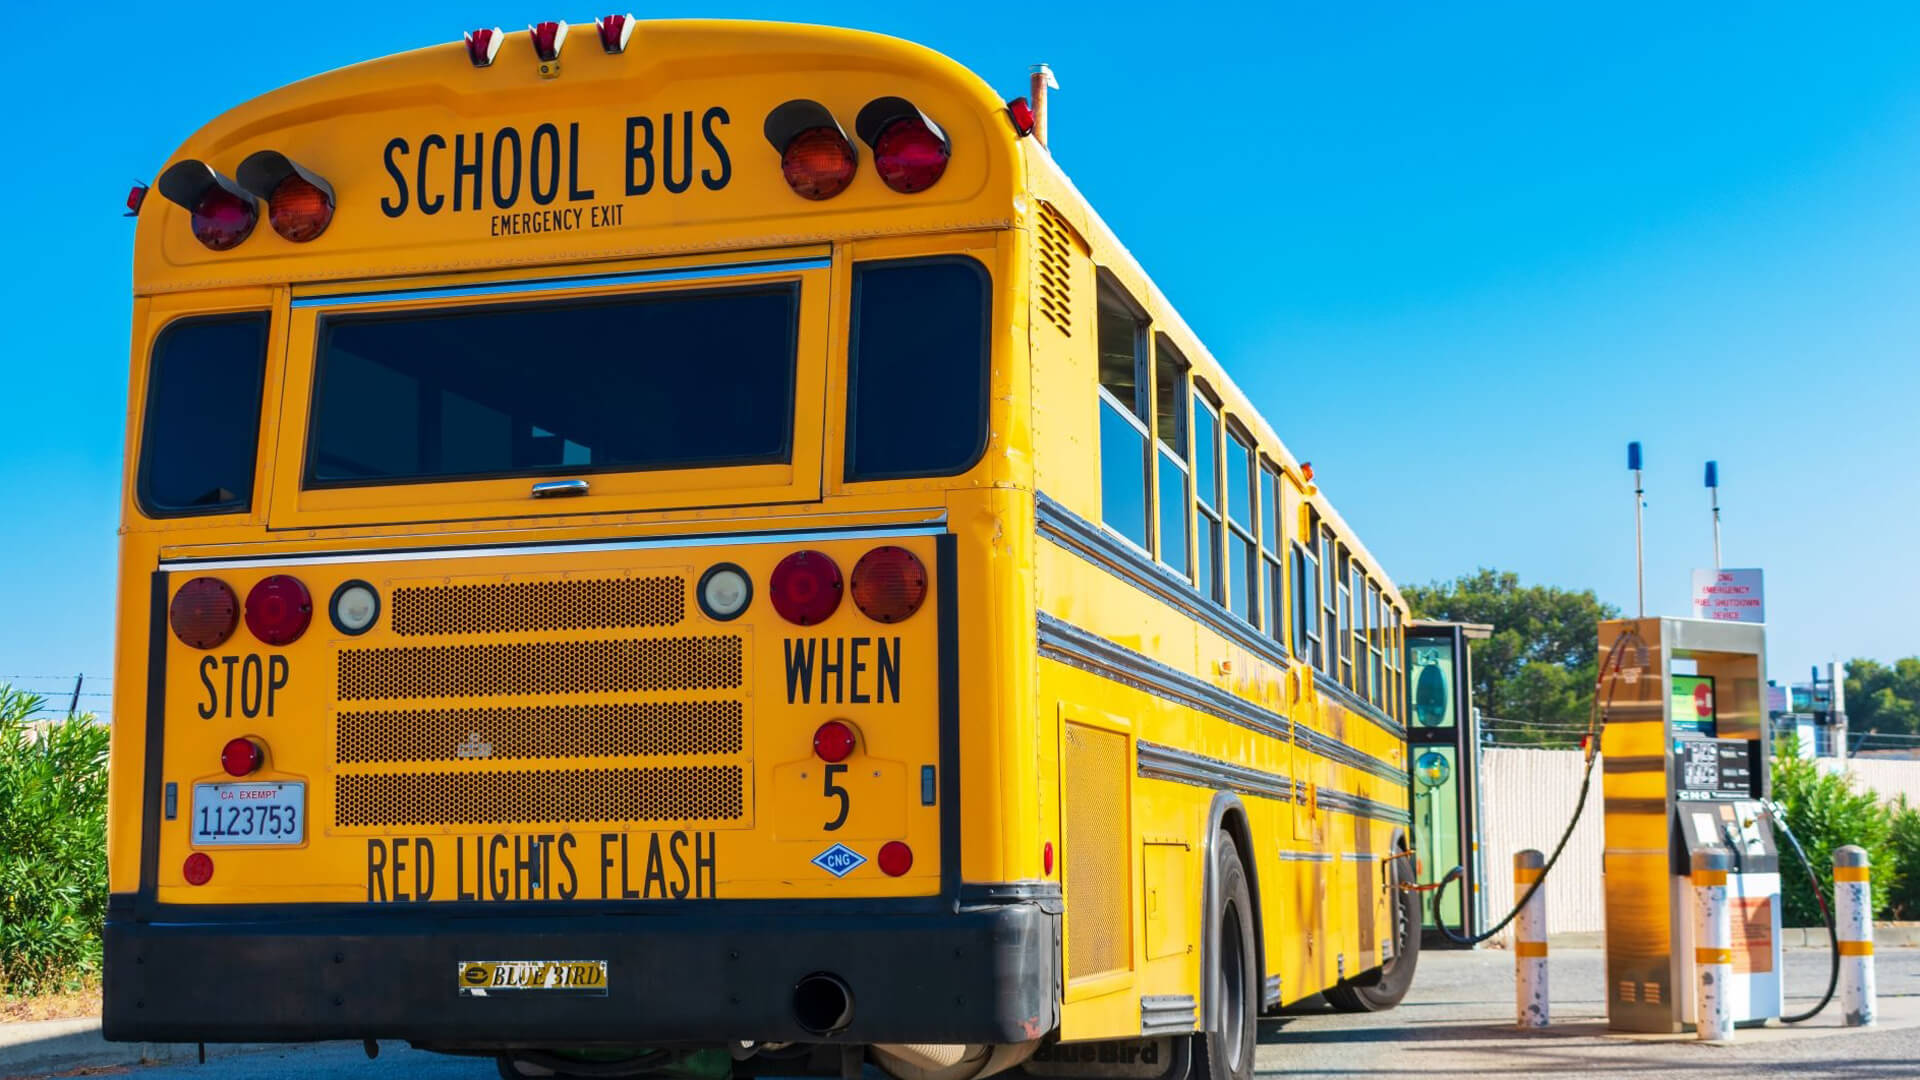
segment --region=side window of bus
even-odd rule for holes
[[[1282,567],[1281,554],[1285,549],[1279,526],[1282,484],[1279,472],[1264,460],[1261,464],[1259,488],[1262,496],[1261,545],[1265,585],[1264,602],[1267,632],[1284,647],[1286,643],[1287,624],[1284,614],[1286,610],[1286,578]]]
[[[1219,603],[1225,603],[1225,583],[1222,568],[1223,549],[1220,451],[1221,423],[1219,413],[1211,403],[1203,399],[1194,403],[1194,485],[1196,490],[1197,528],[1197,586],[1202,595]]]
[[[1330,528],[1318,525],[1317,531],[1323,587],[1320,591],[1320,618],[1326,660],[1320,669],[1330,677],[1339,682],[1339,655],[1341,651],[1336,612],[1338,603],[1340,575],[1336,555],[1336,543]]]
[[[1377,583],[1369,578],[1366,585],[1366,607],[1369,614],[1367,625],[1367,637],[1370,667],[1369,675],[1370,699],[1376,705],[1385,706],[1387,702],[1387,693],[1384,683],[1383,619],[1382,594]]]
[[[1190,559],[1192,521],[1189,468],[1188,427],[1190,413],[1188,387],[1188,366],[1163,336],[1155,340],[1154,385],[1158,480],[1158,553],[1161,561],[1184,577],[1191,578]]]
[[[1320,632],[1319,562],[1306,546],[1294,542],[1291,546],[1294,572],[1294,656],[1318,669],[1324,670],[1325,660]]]
[[[1338,604],[1337,640],[1340,664],[1339,681],[1350,689],[1355,688],[1352,622],[1351,559],[1344,544],[1338,545],[1337,578],[1336,584]]]
[[[166,325],[155,339],[149,369],[136,497],[143,512],[153,518],[247,511],[250,507],[257,451],[269,318],[266,312],[181,319]]]
[[[1362,699],[1372,700],[1372,691],[1368,679],[1367,632],[1370,612],[1366,602],[1366,571],[1358,561],[1349,561],[1350,574],[1349,589],[1354,612],[1352,623],[1353,667],[1353,678],[1350,686]]]
[[[1149,436],[1144,321],[1111,287],[1102,287],[1098,316],[1099,420],[1102,520],[1109,527],[1144,550],[1150,550],[1148,471]]]
[[[1406,680],[1403,650],[1403,614],[1397,606],[1390,609],[1390,629],[1388,639],[1388,660],[1390,685],[1392,689],[1392,706],[1389,713],[1404,723],[1404,702],[1406,698]]]
[[[847,481],[943,476],[965,472],[979,460],[987,441],[990,291],[987,274],[979,262],[965,256],[859,263],[853,267],[846,472]]]
[[[1257,473],[1251,441],[1238,430],[1230,426],[1226,445],[1227,509],[1230,554],[1229,569],[1230,610],[1249,623],[1258,626],[1259,563],[1254,535],[1257,492],[1252,479]]]

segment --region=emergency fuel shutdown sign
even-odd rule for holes
[[[1763,575],[1761,568],[1743,569],[1695,569],[1692,574],[1693,617],[1708,620],[1747,623],[1764,623]]]

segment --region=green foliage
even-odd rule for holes
[[[1785,750],[1772,761],[1773,795],[1785,810],[1787,821],[1821,879],[1823,891],[1831,902],[1832,851],[1849,843],[1864,848],[1869,856],[1874,910],[1878,912],[1906,891],[1905,869],[1920,865],[1900,858],[1896,841],[1897,808],[1882,803],[1873,791],[1857,787],[1849,773],[1829,771],[1791,751]],[[1782,866],[1785,926],[1818,926],[1824,924],[1804,871],[1795,865]],[[1920,828],[1920,822],[1901,826],[1910,837]],[[1785,849],[1782,858],[1798,862]]]
[[[0,991],[10,994],[35,994],[68,988],[101,970],[100,934],[107,894],[105,836],[108,729],[85,716],[37,724],[44,700],[0,684]]]
[[[1890,844],[1893,863],[1902,872],[1899,881],[1889,889],[1885,907],[1887,918],[1905,921],[1920,919],[1920,810],[1909,805],[1902,795],[1892,807],[1893,816]],[[1876,867],[1873,874],[1878,875],[1881,871]]]
[[[1909,657],[1888,665],[1870,659],[1853,659],[1846,664],[1845,683],[1845,703],[1850,729],[1854,731],[1890,733],[1920,733],[1920,657]]]
[[[1600,602],[1592,590],[1570,590],[1547,586],[1522,586],[1516,574],[1484,568],[1454,580],[1403,589],[1415,618],[1491,624],[1492,638],[1472,643],[1473,701],[1485,714],[1520,725],[1502,731],[1501,738],[1530,742],[1569,741],[1584,729],[1589,719],[1599,650],[1598,622],[1618,616],[1618,609]]]

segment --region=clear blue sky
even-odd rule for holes
[[[1549,5],[738,3],[671,3],[639,12],[828,22],[898,34],[952,54],[1012,97],[1037,59],[1059,71],[1053,144],[1064,166],[1269,416],[1398,581],[1425,581],[1491,565],[1633,607],[1632,504],[1623,444],[1638,437],[1648,449],[1649,607],[1684,615],[1690,568],[1711,561],[1702,461],[1722,462],[1727,564],[1766,568],[1773,674],[1798,679],[1814,660],[1917,653],[1920,394],[1920,9],[1901,4],[1620,5],[1583,11]],[[191,130],[233,104],[309,73],[456,37],[464,27],[594,15],[588,10],[465,1],[328,5],[319,16],[145,19],[118,9],[8,8],[13,26],[53,25],[60,59],[20,54],[0,69],[0,96],[17,110],[14,168],[0,171],[0,204],[11,208],[0,277],[11,339],[1,356],[11,417],[1,430],[0,676],[110,671],[116,517],[126,380],[131,226],[117,214],[129,181],[150,177]]]

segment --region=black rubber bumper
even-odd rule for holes
[[[1058,900],[861,906],[828,910],[723,901],[661,913],[555,913],[451,915],[393,911],[349,916],[270,910],[183,922],[176,909],[147,922],[110,914],[105,933],[104,1035],[130,1041],[293,1041],[388,1038],[446,1047],[711,1044],[726,1041],[1005,1043],[1037,1038],[1058,1026]],[[607,961],[606,995],[572,997],[539,990],[461,997],[457,977],[460,963],[479,960]],[[852,991],[852,1021],[828,1041],[804,1031],[794,1018],[793,991],[799,980],[821,971],[839,976]]]

